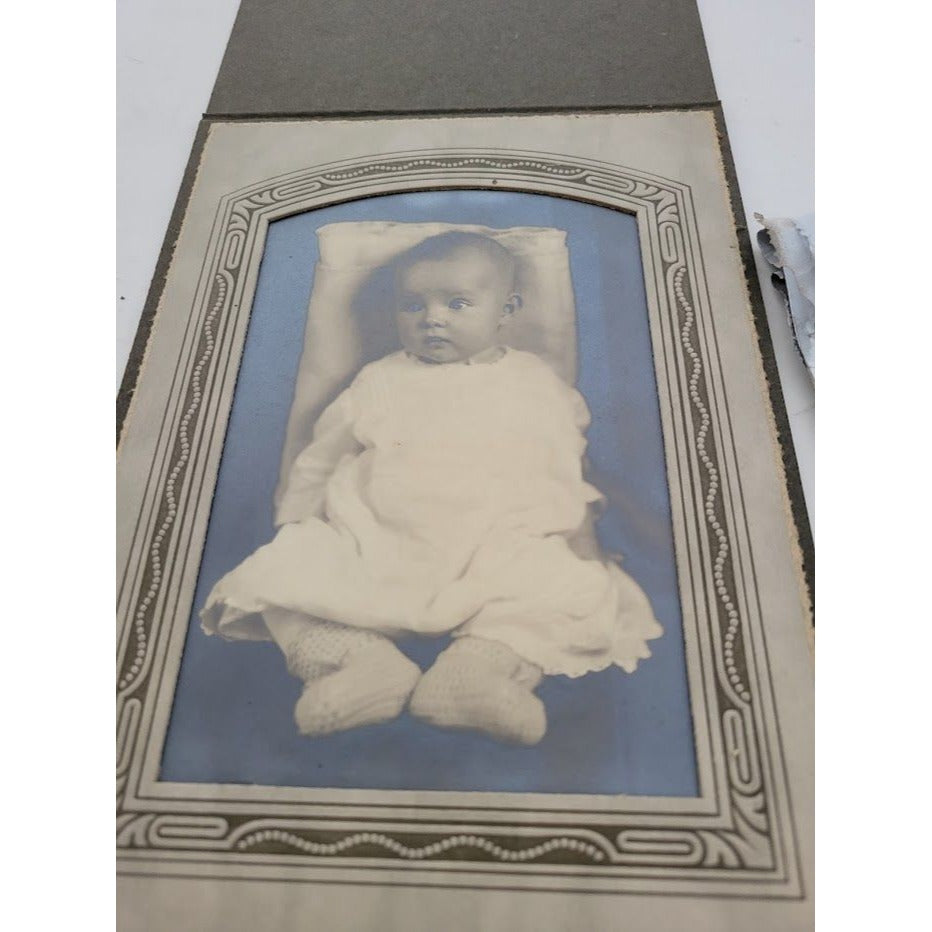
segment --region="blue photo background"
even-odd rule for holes
[[[161,780],[318,787],[696,796],[698,792],[666,474],[636,219],[628,214],[572,200],[512,192],[440,191],[374,197],[293,216],[270,225],[227,435],[161,769]],[[507,747],[479,734],[438,730],[405,715],[392,722],[319,738],[298,735],[291,714],[302,685],[287,674],[281,653],[273,643],[229,642],[202,634],[196,614],[216,580],[274,535],[272,500],[303,339],[304,322],[317,258],[316,229],[328,223],[355,220],[470,223],[494,227],[547,226],[567,231],[578,320],[579,386],[594,415],[588,437],[593,479],[610,501],[597,529],[603,548],[624,554],[624,567],[645,590],[666,633],[650,645],[653,655],[630,676],[616,667],[575,680],[560,676],[546,678],[538,692],[547,707],[549,729],[541,743],[533,748]],[[399,645],[425,668],[448,640],[408,639]]]

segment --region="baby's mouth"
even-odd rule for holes
[[[451,343],[450,339],[437,335],[431,335],[424,338],[425,345],[430,346],[442,346]]]

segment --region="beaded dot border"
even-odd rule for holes
[[[579,839],[564,837],[552,838],[533,846],[522,849],[506,848],[486,838],[470,834],[453,835],[423,846],[410,846],[380,832],[358,832],[332,843],[316,842],[282,829],[265,829],[248,834],[237,843],[237,849],[245,851],[264,843],[282,843],[306,854],[325,856],[342,854],[355,847],[374,844],[408,860],[425,860],[457,848],[473,848],[505,862],[522,862],[533,861],[556,850],[565,850],[585,855],[595,862],[603,862],[606,854],[596,846]]]
[[[706,449],[707,438],[711,428],[711,416],[698,390],[698,385],[702,372],[701,360],[690,339],[695,322],[695,311],[686,296],[683,283],[688,269],[682,265],[674,274],[674,292],[683,314],[683,325],[680,332],[681,343],[690,359],[691,369],[687,387],[689,398],[699,415],[700,424],[695,443],[697,454],[708,475],[708,488],[703,506],[705,519],[715,537],[718,547],[713,563],[713,580],[716,593],[726,613],[728,620],[724,645],[724,659],[728,680],[742,701],[749,704],[751,696],[737,669],[734,656],[735,642],[738,634],[740,618],[725,581],[724,567],[730,551],[727,535],[716,514],[716,503],[719,497],[719,473]]]
[[[386,171],[391,172],[410,171],[417,168],[439,168],[443,169],[476,166],[485,169],[509,170],[518,167],[538,169],[557,176],[570,177],[581,174],[583,169],[556,166],[547,163],[525,159],[495,159],[475,157],[438,159],[425,158],[409,160],[399,163],[388,163],[329,173],[322,176],[328,182],[349,180]]]
[[[135,655],[128,671],[119,681],[119,690],[129,689],[144,668],[148,646],[146,623],[147,614],[159,591],[163,570],[161,551],[164,542],[174,523],[178,508],[175,488],[180,475],[185,468],[190,457],[189,425],[199,410],[203,398],[202,375],[213,354],[215,346],[215,336],[213,325],[226,300],[228,285],[224,276],[218,273],[215,278],[216,298],[203,324],[204,349],[196,363],[191,376],[191,401],[182,418],[177,433],[180,452],[169,473],[165,486],[164,497],[166,504],[166,513],[154,537],[149,553],[150,585],[138,605],[133,621],[132,631],[135,639]]]

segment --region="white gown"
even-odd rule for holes
[[[398,352],[365,367],[350,386],[320,415],[311,444],[295,460],[276,518],[277,536],[216,583],[201,614],[204,631],[232,638],[268,639],[261,611],[274,606],[389,635],[472,635],[501,642],[548,673],[575,677],[616,663],[629,672],[650,653],[645,642],[662,634],[644,592],[617,564],[579,558],[567,543],[585,521],[588,505],[601,496],[581,475],[589,413],[580,394],[566,385],[535,355],[511,349],[493,363],[432,365]]]

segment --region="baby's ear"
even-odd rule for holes
[[[510,315],[523,306],[523,298],[517,293],[512,293],[508,298],[503,308],[505,315]]]

